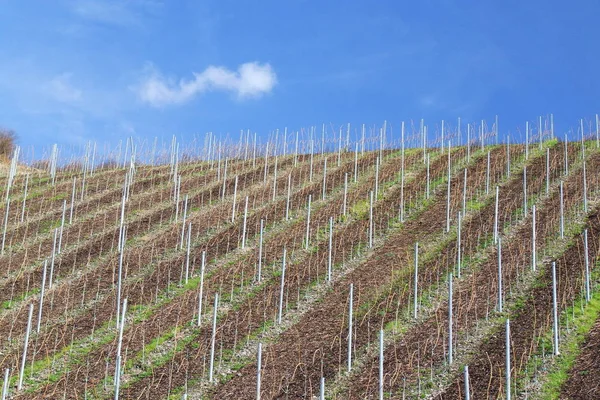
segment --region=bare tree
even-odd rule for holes
[[[14,131],[2,128],[0,128],[0,158],[9,159],[11,156],[16,144],[16,135]]]

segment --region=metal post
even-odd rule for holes
[[[217,314],[219,294],[217,292],[215,295],[212,326],[211,345],[210,357],[209,372],[209,382],[213,383],[214,365],[215,346],[216,336],[216,328]]]
[[[506,397],[505,395],[506,400],[511,400],[511,366],[510,343],[510,322],[507,318],[505,326],[506,327],[505,332],[505,375]]]
[[[242,243],[241,248],[245,250],[246,238],[247,223],[248,203],[249,199],[247,195],[245,199],[244,215],[243,219],[242,238]]]
[[[333,217],[330,217],[329,224],[329,239],[328,248],[329,246],[328,255],[328,269],[327,278],[328,282],[331,282],[332,278],[332,246],[333,224]]]
[[[552,261],[552,289],[553,311],[553,341],[554,355],[560,355],[559,348],[559,343],[558,320],[558,314],[557,307],[558,309],[557,298],[557,291],[556,268],[556,262]]]
[[[502,274],[502,239],[498,238],[497,254],[498,260],[498,310],[501,314],[503,311],[503,297]]]
[[[347,369],[349,373],[351,371],[352,361],[352,349],[353,327],[353,285],[351,282],[350,286],[349,301],[349,313],[348,336],[348,345],[347,354],[348,352],[347,361]]]
[[[414,316],[415,320],[417,318],[418,302],[418,259],[419,249],[418,242],[416,242],[415,245],[414,271]]]
[[[384,394],[383,390],[384,386],[384,375],[383,371],[384,357],[384,333],[383,329],[380,330],[379,345],[379,400],[383,400],[384,398]]]
[[[448,342],[448,363],[451,365],[453,362],[453,328],[452,330],[453,322],[453,277],[451,272],[449,275],[448,287],[449,295],[448,305],[449,303],[448,314],[449,319],[448,324],[448,335],[449,333]]]
[[[42,279],[42,283],[41,287],[39,304],[38,317],[37,325],[36,329],[36,333],[39,333],[41,324],[43,305],[45,290],[46,283],[47,267],[47,258],[44,262],[43,272]]]
[[[33,310],[33,304],[29,305],[28,321],[24,340],[24,344],[20,371],[18,385],[18,390],[22,389],[23,380],[24,376],[24,370],[26,361],[28,344],[31,327],[32,318]]]
[[[494,227],[494,243],[497,243],[498,237],[498,226],[499,220],[498,222],[499,217],[498,213],[499,201],[499,186],[496,186],[495,210]]]
[[[586,228],[584,231],[584,248],[585,270],[585,280],[586,298],[586,302],[589,302],[591,300],[590,281],[590,275],[589,258],[588,235],[588,231]]]
[[[373,220],[373,199],[374,195],[373,191],[370,191],[370,200],[369,221],[369,248],[373,248],[373,231],[374,227]]]
[[[200,290],[198,300],[198,310],[197,325],[200,326],[201,324],[202,311],[203,293],[204,275],[205,271],[206,251],[203,251],[202,254],[201,271],[200,280],[199,287],[200,285]]]
[[[532,208],[532,267],[533,271],[536,271],[537,258],[536,254],[537,250],[536,245],[536,205],[533,205]]]
[[[257,282],[260,282],[261,280],[262,261],[263,243],[264,220],[265,219],[261,219],[260,222],[259,246],[258,266],[257,277]]]
[[[286,263],[286,250],[285,246],[283,250],[282,271],[281,277],[280,292],[279,304],[278,315],[278,324],[281,324],[283,308],[284,292],[285,277]]]
[[[307,219],[306,228],[306,237],[305,241],[306,249],[308,249],[310,242],[310,225],[311,205],[311,200],[312,196],[313,195],[309,194],[308,199]]]
[[[259,400],[261,399],[261,381],[262,359],[262,343],[258,343],[257,358],[257,384],[256,395],[256,399]]]
[[[464,381],[465,395],[464,399],[466,400],[470,400],[469,376],[468,365],[465,365],[464,370]]]

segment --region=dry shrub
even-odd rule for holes
[[[9,130],[0,128],[0,158],[7,160],[11,157],[14,149],[16,145],[16,136],[14,131]]]
[[[68,163],[68,164],[61,168],[61,171],[68,171],[73,172],[80,171],[83,169],[83,165],[81,161],[77,160],[75,160]]]
[[[120,166],[119,162],[117,162],[117,160],[113,158],[107,158],[101,161],[99,169],[118,169]]]
[[[46,159],[42,159],[44,160],[38,160],[34,161],[31,165],[32,168],[42,170],[49,171],[50,167],[50,161]]]

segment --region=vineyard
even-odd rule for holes
[[[184,157],[173,140],[169,159],[154,158],[155,148],[145,162],[137,162],[133,139],[117,162],[94,162],[89,146],[84,156],[61,164],[56,145],[45,162],[37,166],[20,164],[18,146],[7,171],[0,177],[3,197],[0,266],[0,370],[3,375],[2,399],[511,399],[600,399],[600,146],[597,129],[584,132],[583,122],[578,140],[557,139],[549,130],[516,145],[492,132],[465,140],[442,130],[440,141],[432,146],[419,136],[392,141],[381,128],[378,135],[352,143],[341,134],[318,152],[313,140],[300,145],[276,140],[258,148],[242,141],[237,148],[218,145],[212,138],[201,157]]]

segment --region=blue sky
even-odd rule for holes
[[[17,131],[22,146],[42,149],[53,143],[77,147],[89,140],[114,143],[130,134],[141,139],[158,136],[168,142],[173,133],[185,141],[209,131],[238,138],[241,129],[249,129],[264,137],[277,128],[294,130],[314,125],[381,124],[385,119],[396,130],[403,121],[424,119],[432,132],[443,118],[456,126],[457,116],[464,121],[492,121],[497,113],[502,134],[524,128],[525,121],[537,121],[538,116],[553,113],[558,133],[577,126],[580,117],[592,121],[599,108],[600,85],[597,71],[600,55],[594,43],[600,38],[600,3],[596,0],[571,2],[555,1],[360,1],[170,1],[148,0],[16,1],[0,0],[0,125]]]

